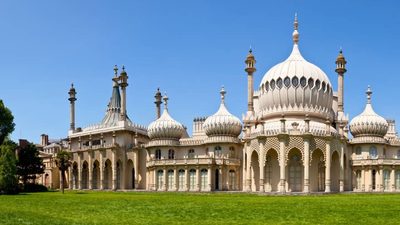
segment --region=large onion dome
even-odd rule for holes
[[[258,109],[262,116],[266,118],[279,117],[282,113],[286,116],[295,115],[303,115],[307,114],[311,117],[317,117],[325,120],[327,117],[332,118],[333,91],[331,83],[328,77],[320,68],[304,59],[300,52],[298,44],[299,39],[298,24],[296,17],[294,24],[293,40],[294,44],[290,56],[284,61],[272,67],[264,76],[260,84],[259,95],[259,105]]]
[[[237,137],[240,135],[242,128],[241,121],[236,117],[229,112],[226,107],[224,101],[226,92],[223,87],[220,92],[221,94],[221,103],[219,109],[215,114],[211,116],[206,119],[203,125],[203,129],[205,130],[206,135],[210,137],[213,136],[224,136]]]
[[[165,107],[161,117],[151,123],[148,128],[148,133],[149,137],[153,140],[158,139],[172,139],[179,140],[183,135],[185,130],[182,124],[173,119],[169,114],[167,105],[168,97],[165,95],[164,97]]]
[[[367,97],[368,101],[364,110],[361,114],[355,117],[350,123],[350,130],[354,138],[365,137],[378,137],[383,138],[386,134],[388,130],[388,126],[387,120],[382,117],[376,113],[373,109],[371,102],[371,98],[372,92],[369,86],[367,92]]]

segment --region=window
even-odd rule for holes
[[[201,172],[201,190],[204,191],[208,190],[208,170],[206,169],[202,169]]]
[[[220,146],[216,146],[214,150],[216,150],[214,152],[216,157],[220,157],[222,153],[222,148]]]
[[[230,170],[229,173],[229,189],[231,190],[235,190],[236,188],[236,177],[235,172],[234,170]]]
[[[287,76],[284,80],[284,85],[288,88],[290,85],[290,78],[288,77]]]
[[[397,153],[397,159],[400,159],[400,150],[398,150]]]
[[[175,159],[175,151],[173,149],[169,149],[168,154],[168,159]]]
[[[319,91],[321,84],[320,80],[316,80],[315,84],[317,91],[318,89]]]
[[[189,149],[188,154],[188,158],[194,158],[195,154],[195,150],[193,149]]]
[[[375,146],[371,146],[370,149],[370,153],[369,151],[370,157],[370,158],[375,159],[377,158],[378,154],[377,150]]]
[[[184,190],[185,186],[185,170],[181,169],[179,171],[178,177],[179,175],[178,184],[178,189],[180,190]]]
[[[172,170],[168,170],[168,185],[167,189],[170,190],[174,189],[173,188],[174,178],[174,171]]]
[[[361,147],[357,147],[356,150],[356,155],[361,155],[362,151]]]
[[[299,83],[299,79],[295,76],[296,77],[293,77],[292,81],[292,85],[295,87],[297,87]]]
[[[273,80],[271,80],[270,85],[272,90],[276,89],[275,88],[275,81]]]
[[[279,89],[281,89],[283,85],[283,82],[281,78],[278,78],[277,83],[278,90]]]
[[[161,150],[159,149],[157,149],[155,153],[155,158],[158,160],[162,159],[161,158]]]
[[[231,158],[235,158],[236,157],[235,152],[235,148],[234,147],[230,147],[229,150],[230,159]]]
[[[395,173],[395,186],[396,190],[400,190],[400,170],[397,170]]]
[[[195,190],[196,184],[196,171],[195,169],[191,169],[189,172],[189,181],[190,181],[189,185],[189,189],[191,190]]]
[[[358,170],[356,172],[356,188],[357,190],[361,190],[362,189],[361,178],[361,172],[362,171]]]
[[[306,78],[304,77],[303,76],[300,80],[301,87],[303,87],[304,88],[307,84]]]
[[[390,189],[390,171],[388,170],[384,170],[383,173],[383,183],[384,189],[385,191],[389,191]]]
[[[157,175],[157,188],[158,190],[162,190],[163,188],[164,181],[163,178],[164,175],[163,170],[158,170]]]

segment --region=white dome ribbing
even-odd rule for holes
[[[292,52],[287,59],[271,68],[264,76],[260,84],[259,99],[259,111],[263,115],[273,116],[274,115],[279,116],[283,113],[287,115],[293,112],[297,114],[302,113],[325,119],[332,116],[333,91],[332,86],[328,77],[320,68],[304,59],[300,53],[298,44],[299,38],[297,18],[295,20],[295,29],[293,33],[293,39],[294,43]]]
[[[384,137],[388,130],[388,126],[387,120],[377,114],[373,109],[371,102],[371,98],[372,92],[369,86],[367,92],[368,101],[364,110],[361,114],[355,117],[350,123],[350,130],[354,138],[363,137]]]
[[[224,100],[225,96],[225,91],[223,87],[220,93],[221,93],[221,103],[219,109],[215,114],[211,116],[206,119],[203,125],[203,129],[204,129],[207,136],[227,136],[236,137],[240,135],[242,129],[242,125],[240,120],[236,117],[231,114],[226,108]]]
[[[151,123],[148,128],[148,134],[150,138],[150,139],[154,140],[155,139],[174,139],[178,140],[182,137],[184,133],[184,129],[183,125],[175,120],[169,115],[167,105],[168,97],[164,96],[165,107],[161,117]]]

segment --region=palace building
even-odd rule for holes
[[[72,153],[72,164],[67,173],[67,186],[71,189],[175,191],[207,192],[212,191],[237,191],[275,193],[353,192],[391,192],[400,191],[400,140],[396,133],[395,122],[379,116],[372,107],[372,92],[369,86],[367,90],[366,106],[363,112],[351,120],[346,115],[344,105],[344,81],[346,70],[346,60],[341,49],[336,61],[336,70],[339,87],[335,91],[329,78],[319,67],[307,61],[300,52],[299,43],[298,21],[297,16],[294,23],[293,42],[293,49],[287,59],[268,70],[259,85],[254,89],[253,77],[256,70],[256,61],[251,49],[245,59],[248,93],[248,106],[244,116],[240,119],[230,113],[227,106],[229,99],[223,87],[220,92],[220,104],[214,115],[193,119],[193,133],[189,135],[185,126],[173,118],[174,109],[168,107],[169,98],[158,90],[155,95],[156,120],[147,126],[139,125],[130,120],[126,110],[127,102],[126,89],[128,85],[128,75],[123,66],[120,72],[115,66],[112,81],[112,94],[103,119],[100,123],[82,128],[75,127],[75,104],[77,93],[73,85],[69,91],[70,113],[70,126],[66,144],[43,147],[46,160],[51,160],[62,146]],[[58,169],[43,176],[53,176],[52,182],[60,177]]]

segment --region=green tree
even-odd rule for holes
[[[63,194],[64,194],[65,173],[65,172],[71,165],[71,157],[72,159],[71,153],[65,150],[61,150],[58,154],[57,152],[56,160],[56,164],[59,169],[61,173],[61,183],[60,187]]]
[[[0,145],[2,144],[7,136],[14,131],[15,124],[13,122],[14,117],[13,116],[10,110],[4,105],[2,100],[0,98]]]
[[[0,193],[9,194],[14,194],[18,193],[18,180],[16,174],[16,161],[15,154],[16,144],[10,141],[6,141],[1,145],[0,146]]]
[[[39,152],[35,145],[34,146],[31,142],[30,144],[24,147],[20,148],[18,152],[17,167],[17,174],[24,185],[25,186],[30,180],[33,184],[38,174],[42,174],[44,173],[44,169],[45,167],[43,163],[42,158],[39,157]]]

